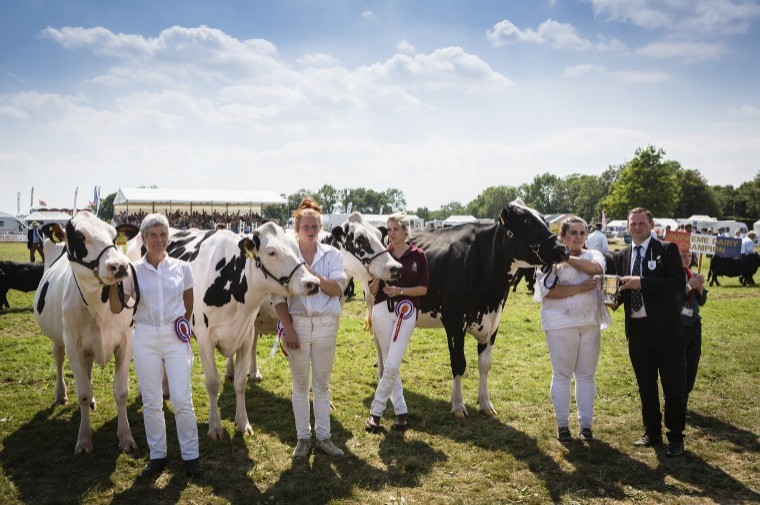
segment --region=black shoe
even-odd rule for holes
[[[560,443],[568,443],[572,442],[572,438],[571,433],[568,427],[558,427],[558,435],[557,437]]]
[[[393,428],[398,431],[406,431],[408,427],[407,418],[407,414],[401,414],[397,415],[394,423]]]
[[[684,444],[682,440],[677,442],[670,442],[667,448],[666,452],[666,456],[669,458],[681,457],[684,453]]]
[[[378,416],[370,415],[365,422],[365,428],[367,432],[373,433],[377,433],[383,430],[380,424],[380,417]]]
[[[141,478],[152,478],[160,474],[163,470],[166,464],[166,458],[150,459],[148,464],[145,468],[140,475]]]
[[[199,463],[199,457],[191,460],[185,460],[184,463],[187,476],[191,478],[200,478],[202,475],[202,470]]]
[[[591,428],[581,428],[580,433],[580,437],[584,442],[591,443],[595,440],[594,439]]]
[[[642,437],[635,441],[634,444],[635,446],[646,447],[650,447],[653,445],[659,445],[663,443],[662,435],[656,436],[651,436],[645,433]]]

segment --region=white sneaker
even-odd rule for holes
[[[330,438],[328,438],[321,440],[317,440],[316,447],[320,450],[326,454],[330,456],[340,456],[344,455],[344,451],[339,448],[333,444]]]
[[[311,439],[298,439],[297,444],[294,450],[292,455],[292,459],[308,459],[311,449]]]

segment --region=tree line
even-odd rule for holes
[[[341,189],[326,184],[316,190],[303,188],[289,195],[282,195],[287,201],[287,206],[271,205],[262,207],[262,217],[284,225],[306,195],[318,203],[325,213],[348,213],[349,209],[367,214],[387,214],[402,210],[415,214],[426,221],[444,219],[452,215],[471,215],[478,218],[494,218],[512,200],[520,198],[528,205],[545,214],[573,213],[591,222],[599,221],[603,209],[608,220],[625,219],[629,209],[638,206],[648,208],[657,217],[685,218],[695,214],[708,215],[718,219],[735,220],[750,224],[760,218],[760,169],[753,178],[736,187],[729,185],[710,185],[697,169],[684,169],[678,161],[665,159],[665,150],[650,145],[636,150],[632,159],[619,165],[610,165],[600,176],[575,173],[562,178],[547,172],[536,176],[531,182],[517,186],[503,185],[486,187],[475,199],[467,203],[452,201],[435,210],[424,207],[407,209],[405,196],[401,190],[394,188],[378,191],[362,187]],[[110,220],[113,214],[114,193],[103,199],[99,214],[101,218]]]
[[[760,217],[760,170],[753,179],[736,186],[710,185],[697,169],[684,169],[678,161],[665,159],[665,150],[650,145],[636,150],[632,159],[619,165],[610,165],[600,176],[575,173],[562,178],[547,172],[536,176],[531,182],[517,186],[503,185],[487,187],[474,199],[468,203],[452,201],[435,210],[424,207],[406,210],[406,200],[402,191],[394,188],[380,192],[367,188],[337,189],[327,184],[315,191],[301,189],[287,197],[287,208],[276,206],[265,207],[263,217],[284,222],[304,197],[308,196],[320,205],[325,213],[347,213],[349,204],[352,211],[374,214],[390,213],[400,210],[415,214],[426,221],[446,218],[451,215],[471,215],[478,218],[493,218],[512,200],[520,198],[528,205],[545,214],[573,213],[591,222],[599,221],[603,209],[608,220],[625,219],[629,209],[638,206],[648,208],[655,216],[681,218],[697,214],[752,223]]]

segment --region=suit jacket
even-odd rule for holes
[[[659,336],[664,339],[677,338],[683,337],[683,332],[680,313],[681,308],[678,302],[678,294],[685,290],[685,278],[679,252],[677,246],[673,243],[652,238],[642,260],[641,292],[648,320]],[[631,259],[633,252],[632,245],[615,253],[614,258],[617,274],[621,276],[630,275]],[[621,291],[625,312],[626,333],[629,337],[629,322],[631,314],[631,290]],[[654,269],[649,268],[650,257],[655,262]]]
[[[27,234],[27,246],[30,250],[34,242],[35,233],[39,239],[39,243],[42,244],[44,238],[41,232],[37,229],[33,228],[29,228]]]

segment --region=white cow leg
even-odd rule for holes
[[[257,357],[257,350],[259,339],[261,335],[259,332],[254,330],[254,336],[251,347],[249,351],[250,367],[249,372],[249,376],[252,381],[257,384],[262,382],[263,378],[258,366]]]
[[[54,344],[52,346],[52,352],[56,366],[56,395],[55,402],[58,404],[65,405],[68,401],[66,386],[63,377],[63,366],[65,358],[65,347]]]
[[[253,435],[253,430],[248,419],[246,407],[245,396],[248,378],[247,372],[248,370],[248,361],[250,354],[250,346],[244,344],[236,353],[234,385],[236,397],[236,414],[235,419],[237,431],[241,432],[244,434]]]
[[[480,408],[480,412],[485,415],[491,417],[497,414],[490,401],[488,389],[488,375],[492,365],[493,345],[489,342],[483,351],[478,356],[479,377],[478,400]]]
[[[93,390],[90,378],[92,363],[92,359],[87,359],[83,354],[76,352],[72,352],[67,349],[70,364],[75,379],[77,395],[77,399],[80,410],[80,424],[77,442],[75,446],[75,454],[88,453],[92,453],[92,434],[90,420],[90,411],[91,407]]]
[[[451,411],[454,416],[460,418],[465,418],[469,415],[463,401],[462,388],[462,375],[458,375],[454,377],[451,398],[451,404],[452,408]]]
[[[113,388],[114,397],[116,402],[118,415],[117,434],[119,442],[119,449],[126,453],[137,448],[137,446],[132,435],[127,414],[128,388],[129,372],[132,355],[131,346],[131,339],[128,337],[124,339],[127,343],[116,351],[115,356],[115,374]]]
[[[209,396],[209,425],[208,436],[213,440],[221,440],[223,437],[223,433],[218,405],[218,398],[221,384],[218,372],[214,358],[214,349],[210,342],[210,336],[206,335],[204,336],[196,335],[198,344],[199,353],[204,371],[207,392]]]
[[[225,381],[234,381],[235,375],[235,363],[234,358],[235,357],[231,356],[226,359],[225,376]]]

